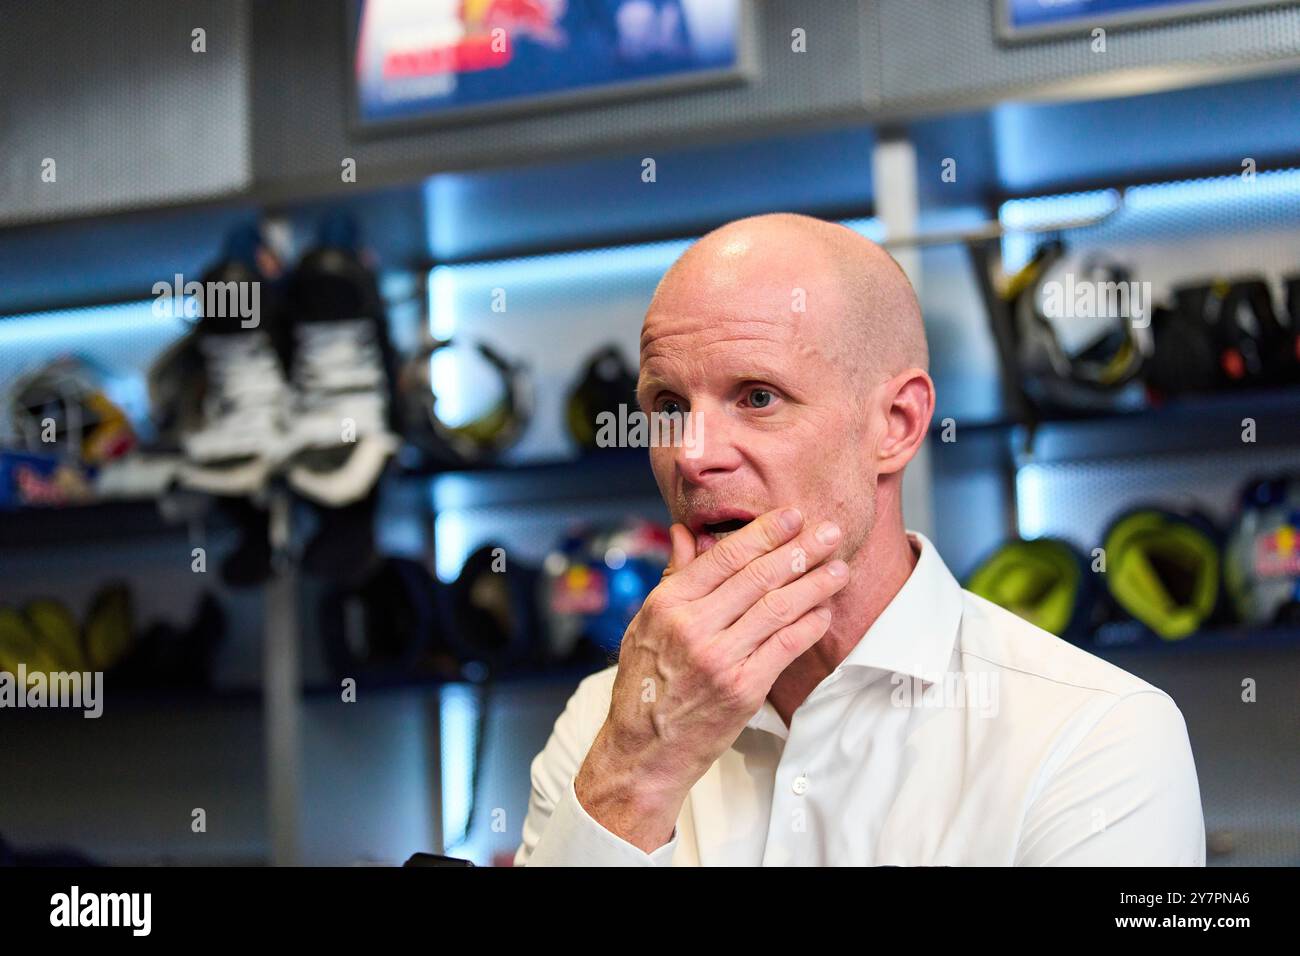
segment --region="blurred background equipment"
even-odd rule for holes
[[[1242,491],[1239,513],[1227,547],[1225,566],[1225,582],[1240,620],[1245,624],[1255,626],[1280,625],[1294,627],[1300,626],[1300,485],[1295,476],[1278,476],[1250,481]]]
[[[616,655],[626,629],[650,591],[658,584],[671,556],[671,543],[667,528],[638,518],[609,527],[587,528],[567,535],[555,550],[548,554],[543,564],[543,596],[553,656],[562,659],[571,654],[578,641],[585,638],[610,655]]]
[[[419,562],[401,558],[387,558],[357,587],[334,587],[321,598],[320,620],[325,651],[333,673],[340,679],[388,678],[410,678],[422,675],[451,676],[445,662],[440,673],[435,656],[440,652],[446,658],[437,620],[435,582]]]
[[[1156,309],[1153,318],[1154,352],[1147,375],[1149,386],[1158,397],[1171,397],[1208,392],[1216,388],[1222,380],[1219,345],[1213,317],[1207,311],[1212,289],[1209,284],[1178,285],[1172,292],[1173,305]]]
[[[55,598],[36,598],[18,608],[0,605],[0,670],[17,673],[20,665],[30,673],[103,673],[110,691],[125,688],[164,692],[210,688],[215,651],[226,635],[226,618],[216,597],[205,593],[191,620],[181,627],[161,620],[141,629],[134,615],[132,594],[127,583],[112,582],[95,591],[83,621],[79,621],[70,608]]]
[[[325,219],[317,246],[305,254],[288,281],[287,297],[292,323],[282,338],[294,391],[288,430],[283,440],[292,459],[287,468],[288,483],[297,493],[328,508],[353,504],[369,496],[397,445],[397,411],[394,400],[395,360],[391,347],[384,305],[374,273],[363,260],[356,222],[340,213]]]
[[[1180,514],[1157,508],[1138,508],[1118,517],[1107,532],[1102,545],[1107,561],[1105,580],[1110,592],[1120,607],[1164,640],[1179,640],[1195,633],[1213,618],[1220,606],[1221,560],[1217,533],[1208,519],[1195,513]]]
[[[1230,384],[1248,386],[1288,384],[1295,354],[1295,342],[1275,314],[1269,281],[1262,277],[1251,277],[1229,282],[1216,283],[1212,290],[1217,302],[1217,322],[1222,338],[1220,364]]]
[[[110,399],[101,383],[112,377],[83,358],[68,355],[56,359],[15,382],[8,390],[8,427],[0,431],[5,447],[0,447],[0,508],[62,506],[93,499],[95,478],[100,468],[123,459],[137,446],[137,437],[125,412]]]
[[[136,438],[124,412],[110,400],[96,380],[100,374],[85,360],[70,356],[58,359],[21,381],[14,387],[11,402],[12,426],[18,437],[19,446],[29,451],[56,454],[88,466],[99,465],[127,454],[136,445]]]
[[[599,447],[601,415],[611,416],[614,422],[626,421],[629,414],[638,411],[636,396],[637,374],[628,364],[617,344],[602,347],[589,359],[580,378],[573,387],[566,406],[566,419],[570,432],[580,448],[586,451],[596,451]]]
[[[1097,251],[1084,258],[1070,257],[1065,242],[1053,238],[1039,245],[1024,266],[1006,279],[1000,295],[1013,320],[995,331],[1006,340],[1004,347],[1015,356],[1027,398],[1041,412],[1062,414],[1135,409],[1170,398],[1236,388],[1286,387],[1300,383],[1300,343],[1289,297],[1286,309],[1276,308],[1272,280],[1261,275],[1197,280],[1174,283],[1163,302],[1147,301],[1152,284],[1117,260]]]
[[[67,666],[58,654],[58,647],[51,647],[24,612],[7,606],[0,606],[0,669],[17,676],[20,667],[26,667],[29,674],[40,671],[44,673],[60,671]]]
[[[93,598],[85,623],[85,663],[90,670],[111,671],[130,654],[137,640],[130,591],[126,585],[113,584],[100,589]]]
[[[526,370],[522,363],[513,363],[487,343],[464,344],[450,339],[433,339],[421,346],[404,366],[399,380],[407,417],[407,436],[431,467],[470,467],[492,463],[517,441],[530,419],[532,398]],[[439,398],[432,385],[433,367],[441,365],[445,381],[461,385],[460,392],[468,391],[473,401],[467,404],[460,393],[444,397],[442,410],[438,408]],[[447,406],[453,401],[457,402],[448,415]]]
[[[1056,635],[1081,644],[1087,640],[1095,623],[1098,588],[1085,558],[1067,542],[1044,538],[1032,540],[1013,540],[1001,545],[972,571],[964,583],[965,588]]]
[[[1200,393],[1222,388],[1295,385],[1300,380],[1297,376],[1297,338],[1291,319],[1276,312],[1269,280],[1253,277],[1228,281],[1223,279],[1180,285],[1173,290],[1173,307],[1159,309],[1154,317],[1155,353],[1147,379],[1153,393],[1159,397]]]
[[[536,568],[509,558],[504,548],[494,542],[478,547],[466,560],[457,579],[446,587],[445,604],[450,616],[448,631],[449,641],[463,672],[473,673],[475,668],[486,674],[508,673],[513,669],[550,663],[541,635],[535,596],[538,573]]]
[[[1008,281],[1006,292],[1015,318],[1020,363],[1030,394],[1041,407],[1058,409],[1117,408],[1123,404],[1122,390],[1137,378],[1150,351],[1150,337],[1143,324],[1133,319],[1129,290],[1132,278],[1127,268],[1094,255],[1083,261],[1077,274],[1056,269],[1066,253],[1066,244],[1056,239],[1041,246],[1030,262]],[[1088,291],[1088,299],[1075,295],[1076,287]],[[1107,289],[1117,291],[1113,310]]]
[[[184,346],[170,350],[151,375],[158,419],[167,428],[178,426],[186,460],[180,472],[181,482],[192,489],[219,495],[251,495],[261,490],[278,467],[289,417],[289,393],[284,367],[274,347],[284,321],[274,289],[280,278],[280,264],[266,249],[258,227],[242,225],[227,238],[222,258],[205,271],[200,281],[202,293],[191,302],[200,317],[191,334],[200,368],[197,410],[191,404],[196,396],[188,380],[194,369],[194,357]]]

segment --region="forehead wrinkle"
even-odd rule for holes
[[[642,329],[640,347],[643,352],[659,343],[671,342],[685,337],[707,335],[709,339],[696,347],[700,348],[719,343],[751,341],[777,341],[778,336],[772,333],[786,330],[795,332],[794,323],[785,315],[759,315],[740,317],[729,316],[719,317],[696,314],[677,316],[656,313],[647,317]],[[658,328],[666,325],[666,329]]]
[[[683,314],[655,312],[647,316],[642,329],[640,345],[642,363],[665,352],[687,351],[700,353],[738,344],[777,348],[783,357],[793,352],[817,356],[832,362],[836,361],[833,331],[821,321],[809,326],[803,313],[758,314],[741,317],[727,316],[719,319],[696,313]]]
[[[750,373],[746,377],[794,379],[798,377],[798,364],[789,360],[792,354],[805,354],[810,351],[805,345],[781,342],[769,337],[760,337],[735,334],[715,337],[709,341],[690,348],[656,348],[663,345],[662,340],[656,340],[643,349],[641,365],[643,369],[657,360],[670,363],[677,376],[685,380],[707,379],[710,373],[730,373],[738,369],[747,369]],[[664,376],[654,376],[661,380]]]

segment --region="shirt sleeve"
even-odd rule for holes
[[[1023,866],[1205,866],[1205,833],[1197,774],[1183,716],[1171,698],[1159,691],[1142,691],[1122,698],[1094,725],[1054,771],[1028,809],[1014,863]]]
[[[677,827],[668,843],[649,854],[616,836],[591,818],[578,800],[573,783],[608,710],[608,695],[593,694],[603,686],[598,680],[604,675],[597,675],[581,683],[556,722],[547,743],[531,764],[531,792],[521,843],[514,858],[515,866],[669,866],[678,841]]]

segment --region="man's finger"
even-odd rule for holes
[[[796,659],[820,640],[827,632],[832,622],[831,610],[823,604],[811,609],[796,621],[774,633],[753,652],[743,666],[746,681],[751,681],[769,691],[782,672]]]
[[[714,592],[696,602],[700,622],[716,633],[732,626],[768,593],[785,586],[814,569],[833,553],[841,538],[840,527],[826,520],[813,527],[807,527],[792,541],[752,561],[740,572],[721,584]]]
[[[847,584],[849,570],[847,564],[841,560],[834,559],[782,587],[766,593],[733,624],[719,635],[718,640],[725,642],[732,659],[743,659],[781,630],[797,621],[814,608],[825,603]]]
[[[798,533],[803,523],[803,517],[796,508],[782,508],[767,512],[715,544],[673,577],[676,593],[681,599],[692,600],[710,593],[756,558],[783,545]]]

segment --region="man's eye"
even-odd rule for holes
[[[658,410],[663,414],[674,415],[684,413],[679,400],[666,398],[660,401]]]
[[[768,406],[774,401],[775,397],[771,390],[758,388],[751,390],[748,394],[749,403],[756,408],[763,408]]]

